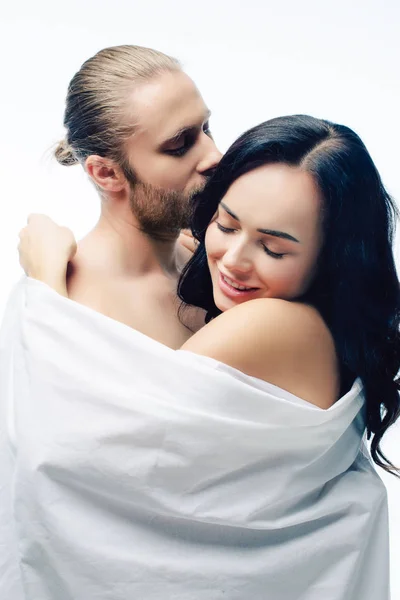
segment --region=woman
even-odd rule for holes
[[[393,257],[392,240],[396,209],[385,189],[369,154],[359,137],[349,128],[306,116],[290,116],[268,121],[243,134],[229,149],[195,206],[192,229],[199,245],[180,278],[179,295],[183,302],[206,309],[208,324],[188,341],[182,349],[207,356],[286,390],[322,408],[328,408],[349,391],[357,376],[362,380],[366,401],[366,420],[368,439],[372,436],[371,453],[376,464],[395,475],[397,470],[381,451],[380,443],[385,432],[400,416],[397,375],[400,365],[399,316],[400,305],[399,286]],[[65,290],[65,282],[54,283],[54,277],[47,271],[47,282]],[[22,261],[29,273],[30,256],[25,255],[22,246]],[[71,245],[73,255],[76,245],[67,234],[66,246]],[[48,245],[54,260],[54,240]]]

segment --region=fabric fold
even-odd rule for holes
[[[389,575],[387,501],[385,488],[371,463],[364,445],[365,408],[361,382],[357,380],[350,391],[328,410],[323,410],[275,386],[247,376],[216,361],[184,351],[174,351],[140,333],[61,296],[40,282],[24,277],[11,297],[1,334],[1,460],[7,447],[7,463],[1,471],[2,509],[0,528],[16,549],[12,556],[1,558],[0,567],[10,573],[9,580],[0,577],[0,597],[8,584],[12,600],[63,600],[182,599],[387,600]]]

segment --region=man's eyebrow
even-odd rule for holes
[[[169,137],[160,144],[164,146],[164,145],[175,142],[182,136],[187,133],[193,132],[198,129],[199,126],[197,122],[196,124],[188,125],[182,127]],[[211,111],[207,110],[204,116],[203,122],[208,120],[211,116]]]
[[[284,239],[298,243],[300,243],[298,239],[291,235],[285,232],[275,230],[267,229],[257,229],[258,232]],[[228,214],[235,220],[240,222],[239,218],[221,201],[220,204],[227,214]]]

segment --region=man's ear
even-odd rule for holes
[[[96,155],[89,155],[85,162],[85,169],[95,184],[97,186],[107,192],[120,192],[125,187],[127,182],[124,174],[121,168],[116,162],[110,159]]]

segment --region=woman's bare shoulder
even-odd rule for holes
[[[339,385],[336,353],[333,340],[329,330],[316,309],[305,304],[277,299],[257,299],[237,306],[222,314],[207,325],[186,342],[184,349],[208,356],[233,367],[247,374],[267,381],[324,408],[330,406],[337,398]]]

